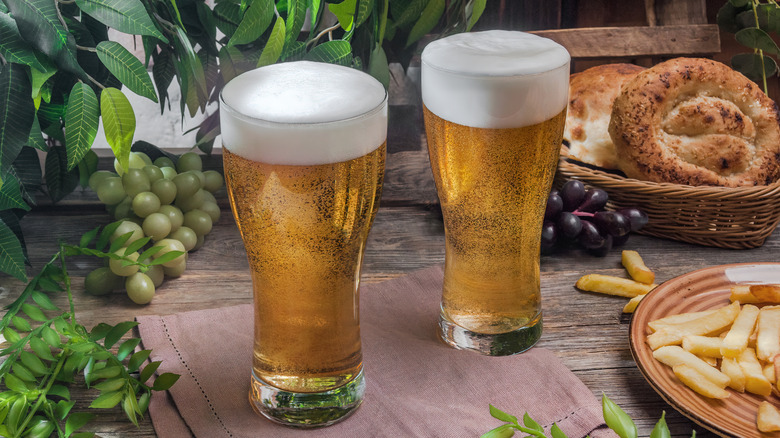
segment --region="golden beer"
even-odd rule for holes
[[[469,349],[490,355],[514,354],[530,348],[540,337],[542,324],[539,257],[543,214],[559,156],[567,101],[569,57],[566,50],[549,40],[517,32],[492,31],[457,35],[432,43],[423,51],[423,102],[429,155],[443,214],[445,231],[445,262],[439,334],[445,342],[457,348]]]
[[[254,298],[254,346],[250,402],[259,413],[275,421],[298,426],[318,426],[330,424],[350,414],[361,402],[364,390],[359,319],[359,277],[366,240],[378,208],[384,172],[387,106],[385,89],[369,75],[345,67],[309,62],[277,64],[248,72],[231,81],[222,92],[221,107],[224,171],[231,207],[245,247],[251,273]]]

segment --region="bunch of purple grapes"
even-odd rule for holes
[[[576,242],[597,256],[604,256],[615,246],[625,244],[630,232],[640,230],[648,221],[648,214],[637,208],[625,208],[615,211],[604,210],[608,200],[608,192],[597,188],[586,189],[580,180],[569,180],[559,190],[553,189],[548,198],[541,238],[542,249],[544,253],[552,252],[555,247],[567,243]]]

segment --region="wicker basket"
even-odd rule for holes
[[[567,179],[578,179],[587,185],[600,187],[609,193],[609,208],[639,207],[649,215],[649,223],[638,233],[708,246],[735,249],[759,248],[776,227],[780,219],[780,182],[767,186],[731,188],[704,186],[698,187],[666,183],[656,183],[637,180],[591,168],[572,160],[561,158],[556,177],[558,187]]]

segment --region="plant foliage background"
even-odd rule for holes
[[[0,0],[0,271],[25,280],[26,253],[20,220],[43,194],[56,203],[79,186],[86,186],[89,175],[97,169],[97,155],[90,149],[97,135],[104,135],[121,165],[126,167],[133,140],[136,118],[123,88],[159,103],[161,112],[175,110],[192,115],[206,111],[207,105],[216,101],[222,86],[236,75],[256,67],[285,61],[308,60],[341,64],[368,71],[387,87],[389,82],[388,58],[407,64],[418,40],[428,33],[446,34],[470,30],[483,12],[487,0],[269,0],[216,0],[212,5],[202,0]],[[195,145],[208,154],[219,131],[218,112],[213,112],[198,126]],[[140,36],[145,56],[141,62],[119,43],[109,40],[109,29]],[[174,80],[180,86],[182,99],[173,103],[166,92]],[[98,133],[99,120],[103,121],[104,133]]]

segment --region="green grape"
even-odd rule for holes
[[[198,235],[197,237],[197,241],[195,247],[191,250],[194,251],[195,251],[201,248],[204,244],[205,240],[205,236],[203,235]]]
[[[144,172],[147,176],[149,180],[150,184],[165,177],[159,167],[152,165],[148,165],[143,168]]]
[[[144,233],[141,226],[129,220],[123,220],[110,237],[109,240],[112,242],[121,236],[131,232],[133,233],[124,245],[127,246],[144,237]]]
[[[212,202],[210,203],[218,204],[217,200],[216,199],[212,193],[204,189],[203,191],[204,201],[205,202]]]
[[[160,169],[163,174],[164,178],[171,180],[173,180],[178,174],[174,168],[172,167],[160,167]]]
[[[182,226],[183,222],[183,214],[181,210],[177,207],[170,205],[162,205],[158,212],[167,215],[171,223],[171,232],[174,232]]]
[[[201,156],[194,152],[188,152],[181,155],[178,160],[176,168],[179,173],[181,173],[192,170],[202,171],[202,161]]]
[[[200,188],[202,188],[205,186],[206,180],[205,174],[201,171],[193,170],[186,172],[195,175],[198,179],[200,183]]]
[[[171,221],[167,215],[159,212],[148,214],[144,220],[142,226],[143,232],[153,240],[158,241],[163,239],[169,235],[171,231]]]
[[[149,178],[142,169],[132,168],[126,171],[122,176],[122,181],[125,191],[128,196],[133,197],[139,193],[150,191],[151,187]]]
[[[134,197],[132,203],[132,208],[136,215],[142,218],[144,218],[153,213],[158,211],[161,205],[159,197],[152,192],[141,192]]]
[[[117,283],[120,277],[112,272],[109,267],[101,267],[89,272],[85,278],[85,291],[92,295],[105,295],[111,293],[111,291],[117,288]]]
[[[205,202],[198,208],[209,215],[211,219],[213,224],[218,222],[221,215],[221,210],[219,206],[215,203],[211,202]]]
[[[184,213],[184,218],[183,225],[189,227],[199,236],[204,236],[210,232],[213,225],[211,217],[205,212],[199,209],[195,209],[188,212]]]
[[[139,266],[134,264],[125,265],[125,259],[112,259],[109,260],[109,269],[115,274],[119,276],[126,277],[139,271]],[[137,261],[139,256],[139,252],[134,252],[125,257],[133,261]],[[124,256],[126,248],[121,248],[113,253],[120,256]]]
[[[90,175],[88,185],[93,191],[97,191],[97,189],[100,185],[103,180],[108,177],[117,177],[118,175],[113,172],[100,170],[95,172]]]
[[[195,194],[201,187],[200,181],[197,175],[188,172],[179,174],[174,177],[173,180],[177,188],[177,198],[188,198]]]
[[[197,243],[197,234],[190,228],[182,225],[179,229],[171,233],[169,237],[176,240],[180,241],[183,245],[186,251],[189,251],[193,249]]]
[[[109,205],[117,204],[125,198],[126,194],[120,177],[107,177],[104,178],[96,191],[99,199],[102,203]]]
[[[163,270],[166,277],[176,278],[181,276],[185,272],[186,268],[186,258],[182,257],[177,263],[170,266],[163,266]]]
[[[142,169],[146,164],[142,158],[138,154],[134,152],[130,152],[129,161],[129,168],[135,168]],[[126,169],[123,169],[120,165],[118,159],[115,158],[114,163],[114,168],[119,176],[123,175]]]
[[[175,168],[175,165],[173,161],[169,158],[165,156],[162,156],[158,158],[152,163],[157,167],[162,168],[166,167]]]
[[[178,196],[175,202],[175,205],[180,208],[183,212],[187,212],[193,210],[202,206],[205,200],[205,196],[203,194],[207,192],[202,189],[200,189],[192,195],[187,197]]]
[[[214,170],[208,170],[203,172],[205,179],[205,183],[203,188],[209,192],[213,193],[220,189],[224,185],[224,180],[221,174]]]
[[[162,205],[167,205],[172,203],[176,199],[177,193],[177,188],[174,182],[169,179],[162,179],[155,181],[152,185],[151,190],[156,196],[157,194],[159,200]]]
[[[184,258],[186,254],[184,246],[180,241],[171,238],[167,238],[156,242],[154,246],[161,246],[162,248],[152,256],[156,259],[169,252],[174,251],[181,251],[185,253],[179,256],[172,260],[162,264],[165,267],[171,267],[176,265],[179,261],[179,260]]]
[[[152,165],[153,163],[151,159],[146,153],[142,152],[134,152],[135,154],[143,160],[146,165]]]
[[[126,279],[125,285],[128,297],[136,304],[146,304],[152,301],[155,294],[155,286],[151,278],[147,275],[145,273],[137,272]]]
[[[163,266],[159,265],[151,265],[147,271],[145,272],[147,276],[151,279],[155,287],[159,287],[163,283],[164,279],[164,270]]]
[[[132,210],[132,198],[126,196],[121,202],[114,207],[112,214],[115,220],[120,220],[129,219],[135,216]]]

